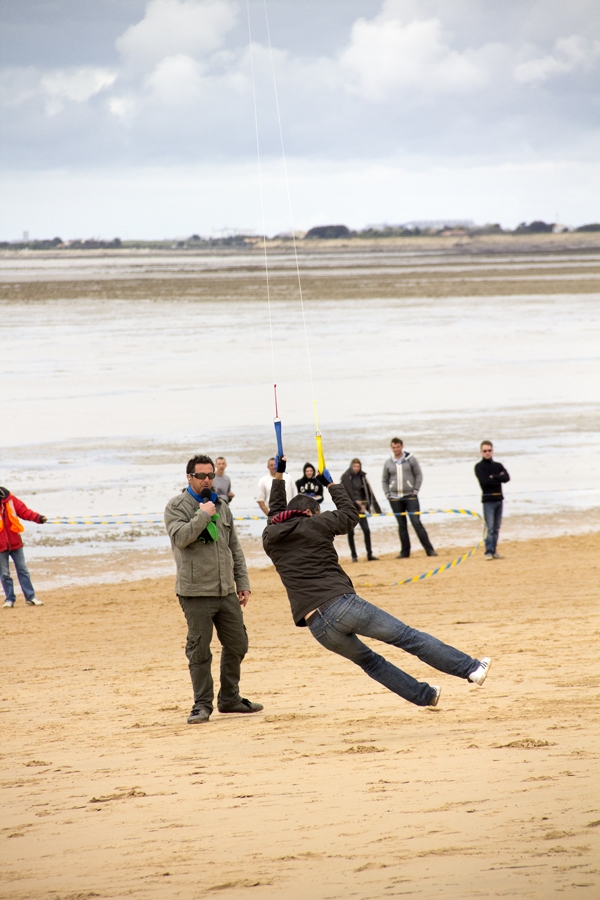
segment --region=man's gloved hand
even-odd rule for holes
[[[328,469],[326,467],[322,473],[318,473],[316,477],[317,482],[324,487],[328,487],[329,485],[333,483],[333,479]]]
[[[45,524],[47,521],[47,517],[40,515],[39,524]]]
[[[277,473],[282,474],[286,472],[286,457],[282,457],[276,456],[275,459],[275,468]]]

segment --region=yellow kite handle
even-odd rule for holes
[[[321,435],[318,431],[316,435],[316,439],[318,458],[318,471],[321,473],[325,471],[326,465],[323,449]]]

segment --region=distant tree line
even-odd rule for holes
[[[304,235],[304,239],[324,239],[402,237],[455,234],[461,234],[473,236],[487,234],[531,234],[552,233],[558,228],[555,224],[537,220],[528,224],[523,222],[513,231],[503,228],[497,223],[480,226],[471,226],[449,224],[438,227],[399,226],[391,226],[371,227],[354,232],[344,225],[332,225],[316,226],[312,228]],[[593,232],[600,231],[600,223],[591,223],[572,229],[576,232]],[[562,231],[569,231],[565,227]]]
[[[305,240],[358,239],[455,235],[474,236],[490,234],[522,235],[541,234],[570,230],[541,220],[535,220],[529,223],[522,222],[514,230],[504,229],[497,223],[480,226],[472,226],[451,224],[438,226],[396,225],[371,226],[361,230],[352,230],[342,224],[314,226],[303,235],[296,234],[296,238]],[[254,247],[263,241],[255,235],[236,234],[220,237],[203,238],[197,233],[186,239],[173,241],[123,241],[117,237],[110,241],[95,239],[64,241],[60,238],[9,242],[0,242],[0,250],[55,250],[136,249],[205,249]],[[590,223],[574,228],[573,232],[600,232],[600,223]],[[292,240],[292,234],[279,234],[274,237],[280,240]]]
[[[120,249],[122,246],[122,241],[118,237],[110,241],[106,241],[94,239],[76,240],[65,242],[59,237],[51,239],[33,240],[12,242],[0,241],[0,249],[20,249],[43,250],[64,249]]]

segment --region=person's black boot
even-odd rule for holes
[[[193,707],[187,720],[188,724],[195,724],[204,723],[208,722],[212,711],[204,707]]]

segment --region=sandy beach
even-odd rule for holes
[[[319,647],[307,631],[293,626],[284,592],[272,568],[252,571],[253,595],[246,616],[251,648],[243,668],[242,693],[265,704],[265,712],[248,718],[214,715],[207,726],[187,726],[190,692],[183,650],[185,628],[170,578],[47,592],[44,608],[3,610],[2,769],[3,899],[14,900],[83,900],[89,898],[239,898],[307,900],[398,897],[596,897],[600,886],[598,766],[598,534],[501,544],[506,559],[489,564],[480,554],[447,574],[407,587],[388,587],[398,577],[424,570],[420,552],[402,564],[392,557],[348,567],[360,593],[407,621],[475,655],[490,654],[494,659],[491,675],[482,689],[434,672],[415,659],[390,648],[386,654],[416,676],[443,685],[439,709],[420,709],[398,700],[349,663]]]

